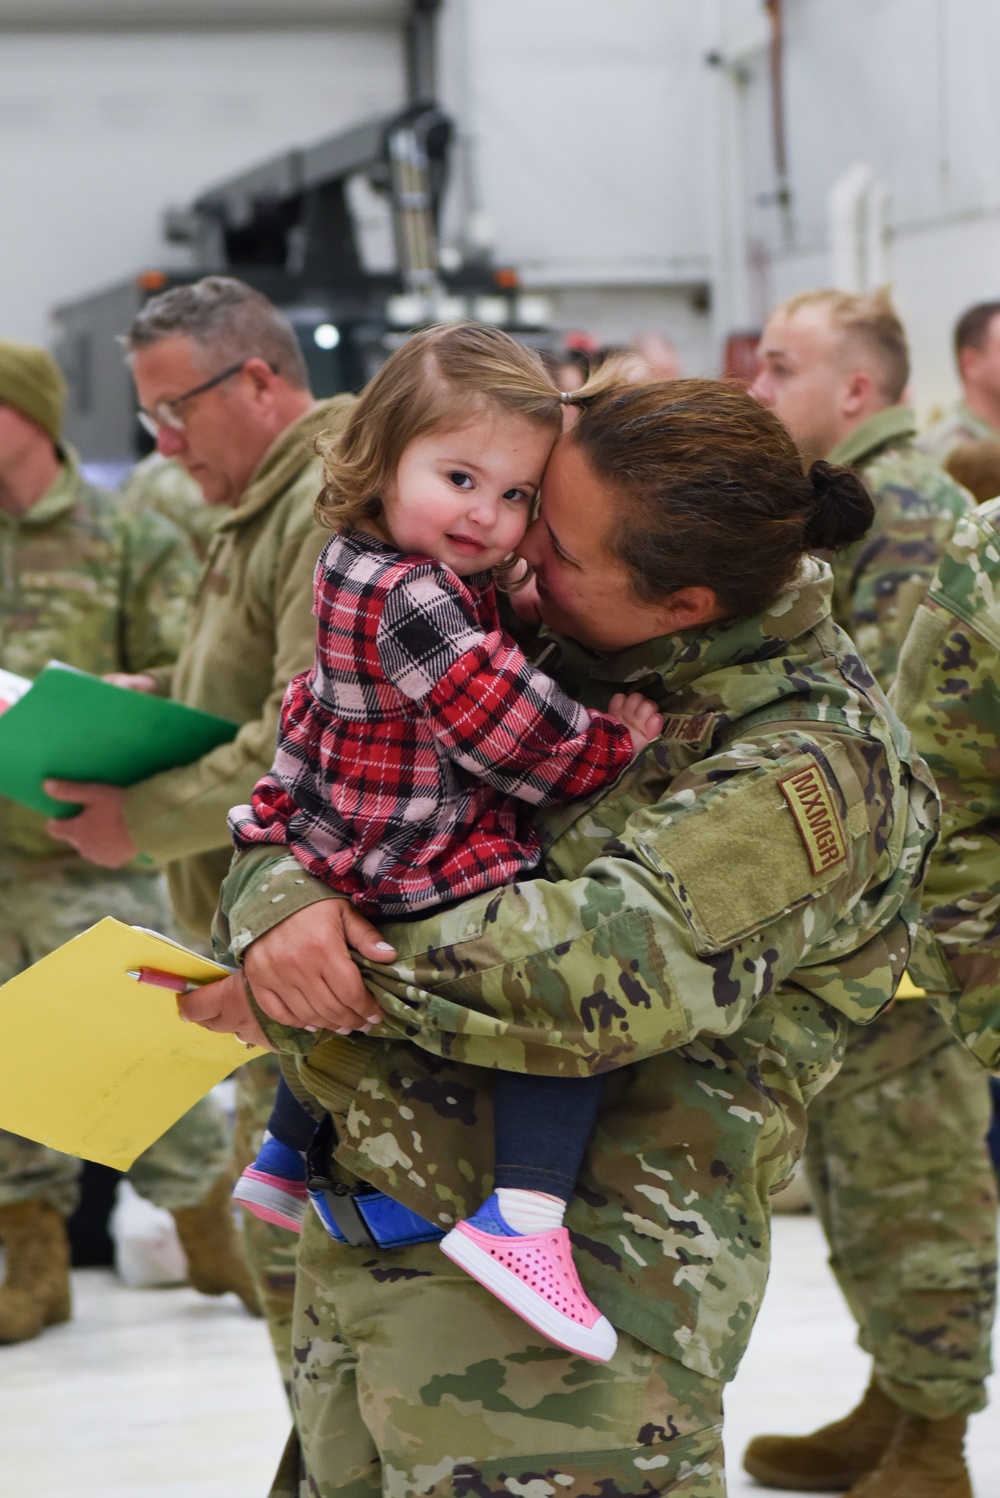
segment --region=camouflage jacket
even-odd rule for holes
[[[985,1065],[1000,1070],[1000,499],[988,503],[959,523],[902,651],[894,698],[936,778],[942,799],[941,840],[931,859],[924,894],[924,926],[911,963],[911,975],[929,993],[949,1023]]]
[[[227,510],[206,504],[199,486],[179,463],[153,452],[140,462],[122,483],[118,491],[124,510],[136,516],[153,512],[165,517],[187,536],[192,549],[199,562],[204,562],[214,530]]]
[[[875,521],[866,536],[831,559],[834,577],[833,617],[851,635],[879,683],[887,691],[895,672],[899,652],[911,621],[957,521],[975,505],[972,497],[915,446],[916,422],[911,410],[897,405],[878,413],[855,430],[829,453],[829,462],[853,467],[866,482],[875,503]]]
[[[421,920],[384,927],[401,954],[394,966],[364,965],[367,982],[388,1016],[376,1039],[312,1035],[264,1021],[275,1045],[295,1056],[296,1087],[333,1113],[340,1135],[337,1162],[443,1225],[475,1207],[489,1189],[492,1166],[489,1067],[573,1076],[614,1072],[569,1215],[585,1283],[612,1321],[700,1373],[730,1379],[739,1361],[767,1279],[768,1193],[786,1176],[803,1141],[805,1102],[837,1068],[846,1021],[871,1019],[887,1003],[905,966],[918,905],[913,891],[937,817],[934,787],[851,643],[829,620],[830,570],[810,559],[798,583],[763,616],[699,633],[665,637],[603,659],[564,641],[557,677],[588,706],[602,707],[625,683],[659,699],[665,730],[604,793],[540,815],[545,853],[540,876],[485,894]],[[295,909],[333,895],[278,849],[239,855],[225,886],[217,935],[236,953]]]
[[[312,445],[317,431],[342,421],[352,398],[340,396],[313,409],[281,434],[265,455],[238,505],[221,516],[214,530],[177,667],[160,675],[161,688],[176,700],[225,716],[241,725],[235,738],[192,764],[163,773],[129,789],[125,801],[125,818],[138,848],[166,868],[172,906],[179,922],[192,936],[207,937],[232,850],[226,820],[230,807],[248,800],[255,784],[272,766],[280,706],[289,680],[313,662],[316,626],[312,614],[312,580],[317,556],[330,534],[316,523],[313,512],[322,477]]]
[[[61,473],[47,493],[23,515],[0,514],[0,563],[3,581],[0,593],[0,667],[32,678],[53,658],[92,673],[145,671],[172,662],[179,649],[197,573],[195,561],[181,534],[159,516],[124,516],[115,497],[84,482],[72,453],[66,453]],[[65,845],[47,837],[43,817],[0,797],[0,857],[76,860]]]
[[[947,415],[929,425],[921,434],[916,445],[939,464],[943,464],[956,448],[970,443],[986,441],[994,443],[1000,442],[1000,433],[986,421],[972,412],[964,402],[959,402]]]

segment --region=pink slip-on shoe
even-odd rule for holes
[[[538,1234],[522,1235],[511,1229],[500,1213],[496,1195],[491,1196],[471,1219],[461,1221],[441,1240],[441,1249],[450,1259],[554,1344],[594,1362],[608,1362],[617,1348],[615,1329],[586,1296],[573,1263],[569,1233],[563,1228]]]

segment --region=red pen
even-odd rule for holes
[[[142,967],[137,970],[128,970],[126,975],[140,983],[169,990],[179,994],[187,994],[205,985],[201,982],[190,980],[179,975],[149,967]]]

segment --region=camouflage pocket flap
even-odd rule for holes
[[[842,797],[816,756],[801,753],[773,767],[740,777],[721,787],[702,808],[671,817],[655,832],[637,843],[654,868],[669,879],[701,952],[716,952],[761,929],[782,913],[826,891],[844,872],[849,860],[849,845],[856,832],[850,804],[846,819],[842,814]]]

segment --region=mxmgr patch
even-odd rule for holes
[[[845,861],[847,856],[846,845],[839,817],[831,799],[829,789],[816,761],[812,761],[799,770],[779,780],[780,788],[788,804],[805,847],[813,874],[817,875]]]

